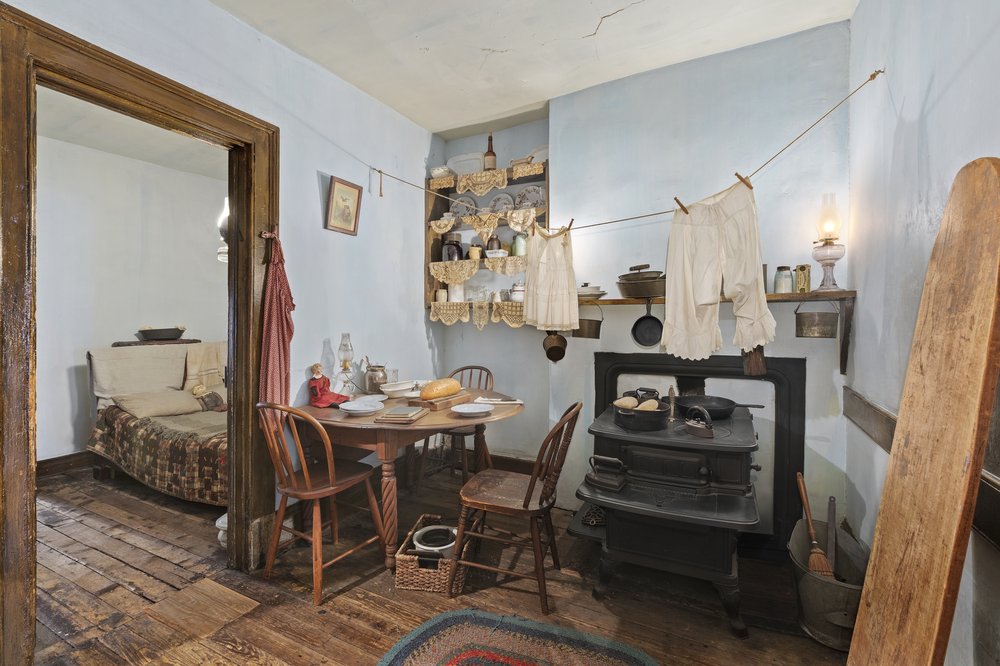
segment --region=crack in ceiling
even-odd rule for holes
[[[605,19],[612,17],[636,5],[640,4],[646,0],[637,0],[624,7],[619,9],[609,14],[601,16],[597,25],[593,32],[581,38],[584,39],[596,36],[602,25]]]

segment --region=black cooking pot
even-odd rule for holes
[[[697,407],[705,408],[712,420],[729,419],[736,407],[764,408],[764,405],[752,404],[741,404],[722,397],[697,395],[690,395],[686,396],[677,396],[674,403],[679,409],[679,416],[686,416],[690,408]]]
[[[623,397],[629,396],[634,397],[641,403],[649,399],[656,399],[659,403],[659,408],[655,410],[641,410],[618,407],[612,403],[611,407],[614,411],[614,421],[616,425],[630,431],[653,431],[666,429],[668,424],[669,406],[665,400],[660,399],[657,390],[646,388],[640,388],[635,391],[624,392]]]

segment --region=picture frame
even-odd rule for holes
[[[361,186],[331,175],[325,229],[356,236],[358,229],[362,192]]]

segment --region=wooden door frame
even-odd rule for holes
[[[259,563],[260,535],[274,511],[274,475],[255,416],[260,360],[262,305],[266,245],[259,233],[278,226],[278,128],[82,40],[0,2],[0,568],[0,570],[0,664],[30,663],[33,656],[35,617],[35,249],[36,83],[152,124],[223,147],[229,151],[229,190],[231,213],[228,274],[229,390],[229,566],[248,571]]]

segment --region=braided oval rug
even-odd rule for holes
[[[612,666],[656,666],[657,662],[641,650],[613,640],[515,616],[494,614],[474,609],[441,613],[418,627],[398,642],[379,662],[379,666],[424,666],[429,665],[466,666],[525,666],[593,664]]]

